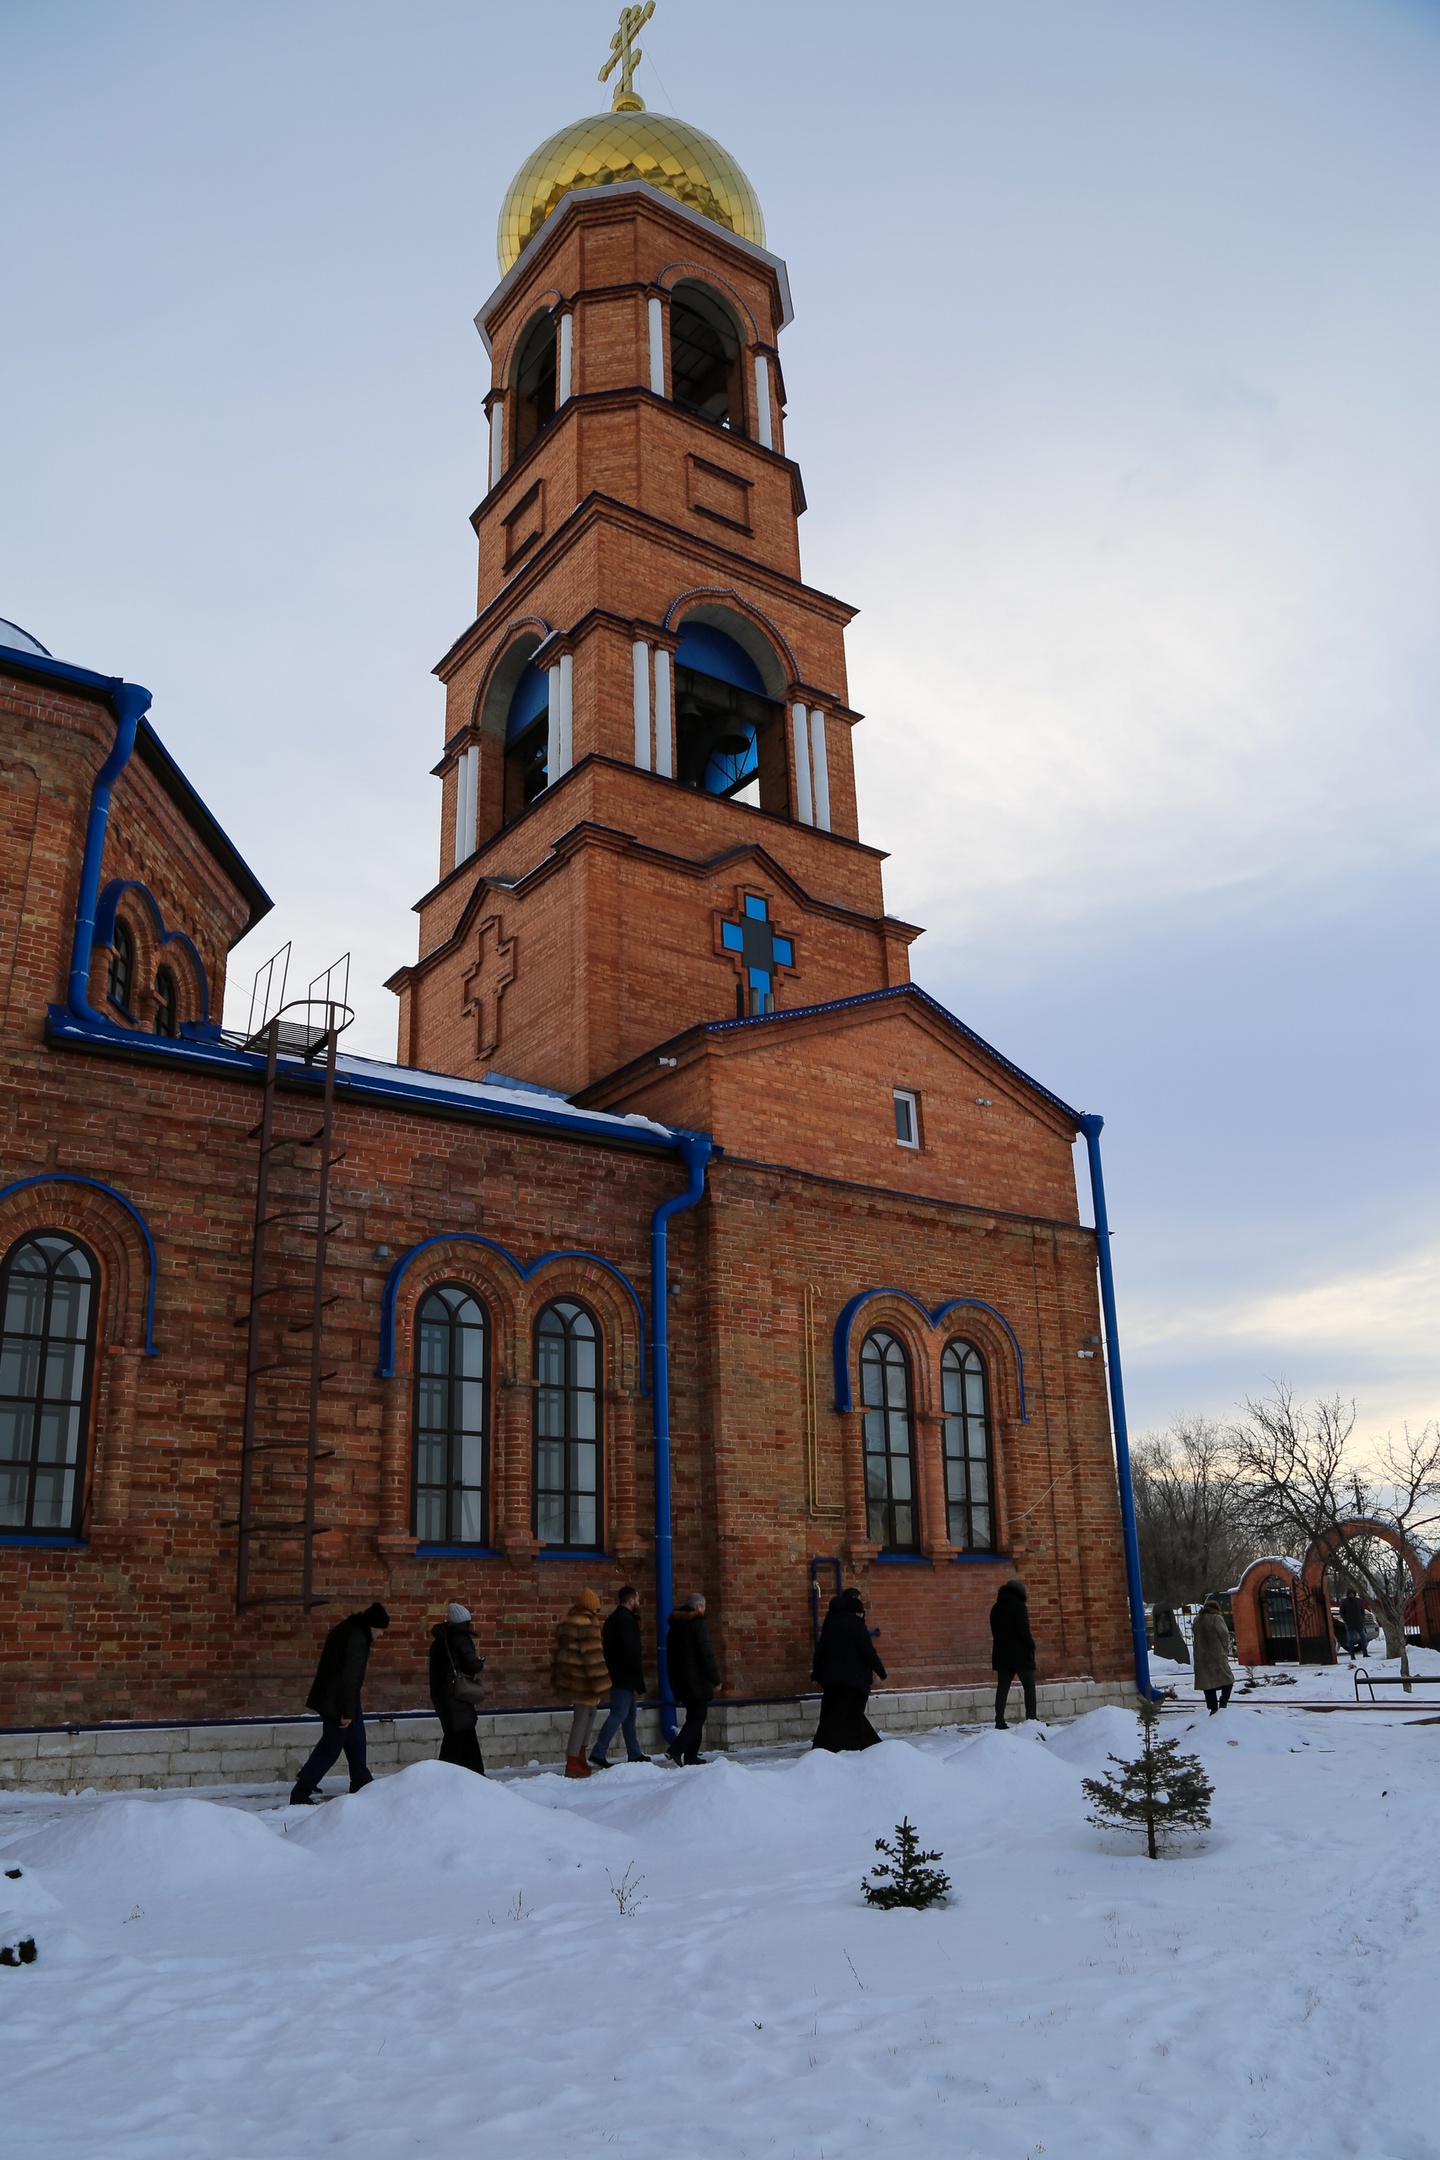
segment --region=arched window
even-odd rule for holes
[[[107,994],[110,1001],[128,1015],[135,968],[135,947],[132,933],[123,921],[117,919],[114,925],[107,981]]]
[[[517,459],[555,415],[556,408],[557,338],[554,318],[547,313],[536,318],[523,337],[514,371],[515,401],[515,431],[514,454]]]
[[[910,1377],[907,1357],[899,1340],[884,1330],[866,1336],[860,1358],[868,1535],[871,1542],[891,1551],[918,1551],[918,1526],[915,1499],[914,1451],[910,1401]]]
[[[512,691],[507,713],[506,731],[504,815],[506,823],[521,815],[549,784],[550,745],[548,672],[527,661]]]
[[[767,738],[779,742],[781,707],[766,696],[764,681],[754,660],[732,636],[708,623],[686,621],[675,655],[677,777],[687,785],[722,797],[759,800],[761,789],[761,759]]]
[[[951,1543],[961,1550],[994,1550],[995,1530],[990,1435],[985,1365],[977,1348],[969,1342],[957,1340],[947,1343],[942,1356],[943,1445],[947,1504],[947,1534]]]
[[[45,1232],[28,1236],[11,1248],[0,1271],[0,1310],[3,1314],[3,1344],[0,1348],[0,1529],[74,1535],[83,1507],[83,1469],[93,1371],[98,1275],[92,1254],[63,1232]]]
[[[169,968],[161,967],[157,972],[155,984],[156,1003],[154,1017],[154,1032],[158,1037],[177,1038],[179,1034],[178,989],[175,976]]]
[[[534,1440],[535,1534],[542,1542],[572,1548],[599,1548],[602,1542],[600,1477],[599,1332],[590,1312],[572,1300],[559,1300],[545,1307],[537,1321],[535,1339]]]
[[[428,1291],[418,1311],[414,1435],[415,1534],[423,1543],[482,1545],[486,1542],[488,1430],[488,1323],[484,1308],[466,1286],[450,1282]]]
[[[699,281],[685,280],[674,286],[670,309],[671,390],[675,402],[737,432],[744,432],[741,374],[742,339],[733,313],[713,289]]]

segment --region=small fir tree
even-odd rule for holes
[[[1158,1858],[1158,1841],[1173,1831],[1209,1828],[1213,1787],[1198,1756],[1180,1754],[1178,1740],[1161,1741],[1155,1736],[1159,1718],[1158,1703],[1142,1700],[1139,1713],[1143,1740],[1142,1754],[1129,1761],[1109,1755],[1119,1774],[1083,1780],[1081,1786],[1096,1812],[1087,1819],[1097,1827],[1145,1830],[1149,1857]]]
[[[863,1879],[862,1887],[867,1903],[885,1909],[904,1907],[923,1909],[946,1899],[951,1887],[949,1877],[933,1864],[943,1859],[941,1852],[925,1852],[918,1850],[918,1834],[906,1817],[896,1828],[894,1845],[881,1838],[876,1840],[876,1851],[885,1857],[872,1866],[872,1875],[880,1880]]]

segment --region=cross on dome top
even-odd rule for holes
[[[644,5],[628,5],[621,9],[618,29],[611,41],[610,56],[599,72],[598,80],[604,84],[618,65],[621,77],[612,99],[612,111],[645,111],[644,101],[633,89],[634,70],[644,56],[642,50],[634,44],[634,38],[655,13],[655,0],[644,0]]]

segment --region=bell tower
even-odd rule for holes
[[[447,693],[438,883],[418,902],[420,959],[390,980],[400,999],[400,1061],[479,1079],[489,1068],[572,1095],[693,1023],[842,998],[906,982],[912,928],[884,915],[879,853],[858,840],[843,632],[854,610],[802,581],[797,523],[805,505],[799,470],[784,452],[785,393],[777,340],[792,314],[786,265],[767,249],[762,210],[746,175],[720,145],[690,125],[646,110],[633,85],[636,31],[650,10],[627,7],[603,77],[618,69],[613,110],[560,129],[521,166],[500,211],[500,282],[475,319],[490,358],[487,492],[472,517],[479,555],[476,616],[436,667]]]

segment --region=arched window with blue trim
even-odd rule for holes
[[[537,1319],[535,1336],[534,1437],[535,1535],[544,1543],[571,1549],[598,1549],[603,1541],[601,1474],[601,1349],[599,1328],[592,1314],[575,1300],[559,1299],[547,1305]]]
[[[549,785],[550,739],[548,673],[530,661],[526,663],[511,694],[506,721],[504,818],[507,823],[520,816]]]
[[[741,358],[743,342],[733,311],[714,289],[701,281],[684,279],[675,285],[670,304],[670,376],[673,401],[733,432],[745,433]]]
[[[990,1551],[996,1549],[990,1416],[984,1359],[973,1343],[957,1338],[946,1344],[942,1357],[943,1446],[949,1542],[961,1550]]]
[[[10,1248],[0,1273],[0,1516],[0,1530],[56,1535],[78,1535],[84,1504],[84,1470],[93,1378],[99,1276],[94,1256],[68,1233],[50,1231],[29,1235]]]
[[[916,1499],[916,1476],[909,1361],[900,1340],[887,1330],[875,1330],[865,1337],[860,1359],[867,1526],[870,1541],[887,1552],[914,1552],[919,1550],[919,1526]]]
[[[107,979],[107,998],[128,1019],[136,966],[135,944],[132,932],[123,920],[117,919],[114,925]]]
[[[783,807],[783,745],[777,725],[782,708],[768,696],[760,668],[738,640],[712,624],[690,620],[684,623],[675,659],[677,777],[703,793],[776,807],[765,799],[766,751],[779,742],[781,765],[781,803]]]
[[[429,1291],[418,1309],[416,1325],[414,1456],[414,1533],[422,1543],[484,1546],[487,1541],[487,1498],[489,1438],[488,1319],[484,1307],[466,1285],[447,1282]]]

